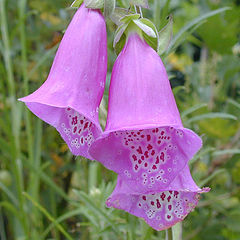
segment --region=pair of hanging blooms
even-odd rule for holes
[[[200,189],[194,182],[189,171],[188,162],[201,147],[202,143],[201,139],[192,131],[183,127],[167,75],[165,68],[158,54],[144,39],[145,34],[154,39],[153,30],[145,24],[138,14],[127,15],[121,19],[122,23],[118,29],[114,43],[116,47],[123,40],[125,43],[113,67],[109,92],[108,114],[105,132],[101,129],[98,118],[98,110],[103,95],[107,70],[107,38],[105,21],[100,10],[86,8],[84,2],[77,11],[65,33],[58,50],[48,77],[44,84],[37,90],[28,96],[21,99],[33,113],[46,122],[56,128],[74,155],[79,155],[101,162],[105,167],[118,173],[118,179],[116,188],[106,202],[107,206],[122,209],[138,217],[142,218],[152,227],[157,230],[163,230],[182,220],[198,204],[198,195],[210,189]]]

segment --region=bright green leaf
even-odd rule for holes
[[[106,18],[111,16],[115,9],[116,4],[116,0],[104,0],[104,15]]]
[[[71,7],[78,8],[80,7],[83,2],[83,0],[75,0],[71,5]]]
[[[159,33],[159,39],[158,54],[161,55],[167,50],[170,44],[172,38],[173,32],[173,19],[171,15],[169,18],[169,22],[167,24]]]
[[[104,0],[84,0],[85,6],[88,8],[96,9],[100,9],[103,8],[104,4]]]

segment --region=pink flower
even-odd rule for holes
[[[106,203],[108,207],[112,207],[124,210],[138,217],[142,218],[153,228],[157,230],[163,230],[172,226],[178,222],[183,220],[188,214],[188,213],[194,209],[198,202],[200,193],[208,192],[209,191],[208,187],[202,190],[196,185],[191,176],[188,165],[186,166],[170,184],[167,188],[162,188],[162,191],[156,193],[150,194],[141,194],[134,192],[128,184],[119,177],[118,180],[117,185],[110,197],[108,199]]]
[[[21,99],[33,113],[43,120],[57,129],[68,145],[73,154],[80,155],[91,159],[88,153],[89,146],[91,145],[95,138],[99,136],[102,132],[98,119],[98,108],[103,95],[107,68],[107,46],[106,27],[104,19],[100,11],[88,9],[83,4],[76,13],[66,31],[58,50],[49,75],[44,84],[37,90],[28,96]]]
[[[200,138],[192,131],[183,127],[170,85],[165,68],[158,54],[136,33],[131,33],[122,51],[115,62],[112,73],[109,97],[109,101],[107,123],[105,131],[92,145],[89,150],[91,156],[108,168],[118,173],[120,177],[134,192],[143,193],[155,193],[167,188],[197,151],[201,148],[202,142]]]

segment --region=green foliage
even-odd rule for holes
[[[42,0],[0,0],[0,23],[1,27],[0,48],[0,224],[0,240],[45,240],[49,239],[114,240],[155,240],[164,239],[166,233],[153,231],[144,221],[119,210],[106,208],[104,203],[116,184],[116,175],[106,169],[98,163],[72,156],[56,130],[35,117],[17,99],[37,89],[45,80],[63,32],[75,10],[70,8],[71,1],[61,0],[56,1]],[[155,24],[156,29],[149,23],[157,36],[159,30],[163,29],[160,33],[160,43],[164,28],[168,22],[167,16],[173,15],[173,39],[164,54],[164,61],[170,77],[173,90],[182,118],[184,126],[191,128],[203,137],[203,147],[190,162],[191,172],[197,184],[211,187],[211,191],[203,196],[197,208],[180,225],[174,226],[172,234],[175,239],[194,240],[240,240],[240,234],[240,121],[240,48],[239,41],[240,9],[239,2],[234,0],[212,1],[197,0],[193,1],[149,0],[149,9],[143,9],[143,16]],[[108,44],[109,48],[108,79],[116,56],[113,49],[113,32],[117,30],[117,26],[108,20]],[[129,0],[118,0],[114,13],[110,18],[115,18],[115,22],[120,23],[120,18],[127,13],[122,8],[129,8]],[[100,110],[100,123],[105,126],[108,96],[106,92]],[[125,41],[122,26],[118,29],[120,41],[116,45]],[[156,46],[156,39],[144,33],[145,38],[152,41],[152,46]],[[135,14],[134,6],[130,7],[129,14]],[[76,0],[74,6],[78,7],[82,1]],[[164,44],[169,42],[169,34],[166,35]],[[141,16],[140,11],[134,18],[138,20]],[[146,4],[144,0],[131,2]],[[118,53],[124,44],[118,46]],[[107,9],[109,16],[112,10]]]

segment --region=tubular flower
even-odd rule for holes
[[[198,202],[200,193],[207,192],[210,190],[207,187],[201,190],[195,183],[192,178],[188,166],[186,166],[182,171],[170,184],[167,188],[163,188],[162,191],[156,193],[150,194],[140,194],[133,191],[132,190],[121,177],[118,178],[117,185],[112,194],[108,199],[106,203],[108,207],[112,207],[124,210],[138,217],[142,218],[153,228],[157,230],[163,230],[172,226],[178,222],[183,220],[188,214],[188,213],[194,209]]]
[[[98,119],[98,110],[104,91],[107,68],[107,44],[106,27],[104,19],[100,11],[88,9],[83,4],[76,13],[67,29],[61,42],[48,77],[44,84],[37,90],[28,96],[21,99],[33,113],[46,122],[56,128],[69,147],[73,154],[80,155],[91,159],[88,153],[89,146],[91,145],[95,138],[99,136],[102,132]]]
[[[200,138],[192,131],[183,127],[167,75],[165,68],[159,56],[137,33],[131,32],[125,45],[118,57],[113,68],[109,93],[109,101],[107,122],[105,131],[91,146],[89,150],[90,155],[108,168],[118,173],[120,177],[134,192],[147,194],[160,191],[167,188],[197,151],[201,148],[202,142]]]

